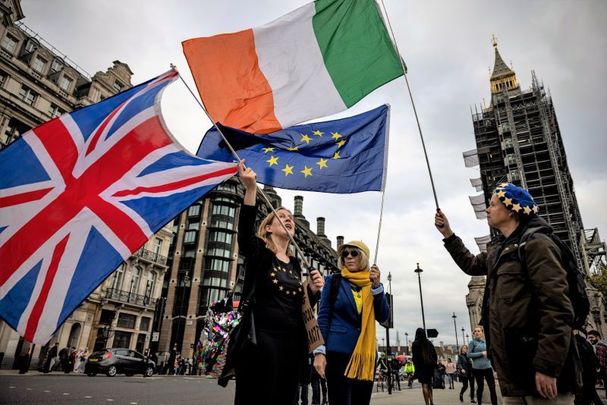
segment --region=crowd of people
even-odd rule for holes
[[[88,348],[76,350],[76,347],[65,347],[59,350],[59,343],[55,342],[46,353],[40,369],[43,373],[48,373],[52,371],[62,371],[65,373],[69,373],[73,372],[78,373],[84,373],[84,367],[89,354]]]

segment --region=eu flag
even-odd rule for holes
[[[223,134],[242,159],[246,159],[246,165],[256,171],[258,182],[280,188],[335,193],[351,193],[382,190],[385,182],[387,156],[389,117],[389,105],[384,105],[372,110],[352,117],[330,121],[298,125],[267,135],[259,136],[218,124]],[[198,156],[207,159],[229,162],[236,160],[214,126],[205,135],[197,151]]]

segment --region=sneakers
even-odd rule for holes
[[[460,394],[459,396],[460,402],[463,402],[463,394]]]

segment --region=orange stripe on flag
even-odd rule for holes
[[[214,120],[228,126],[255,133],[267,133],[282,129],[275,115],[272,88],[259,66],[252,29],[239,32],[183,41],[183,49],[200,95],[209,113]]]

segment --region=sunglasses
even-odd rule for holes
[[[341,254],[341,256],[344,260],[349,255],[354,258],[356,258],[360,254],[359,250],[355,249],[350,250],[348,249],[344,249]]]

